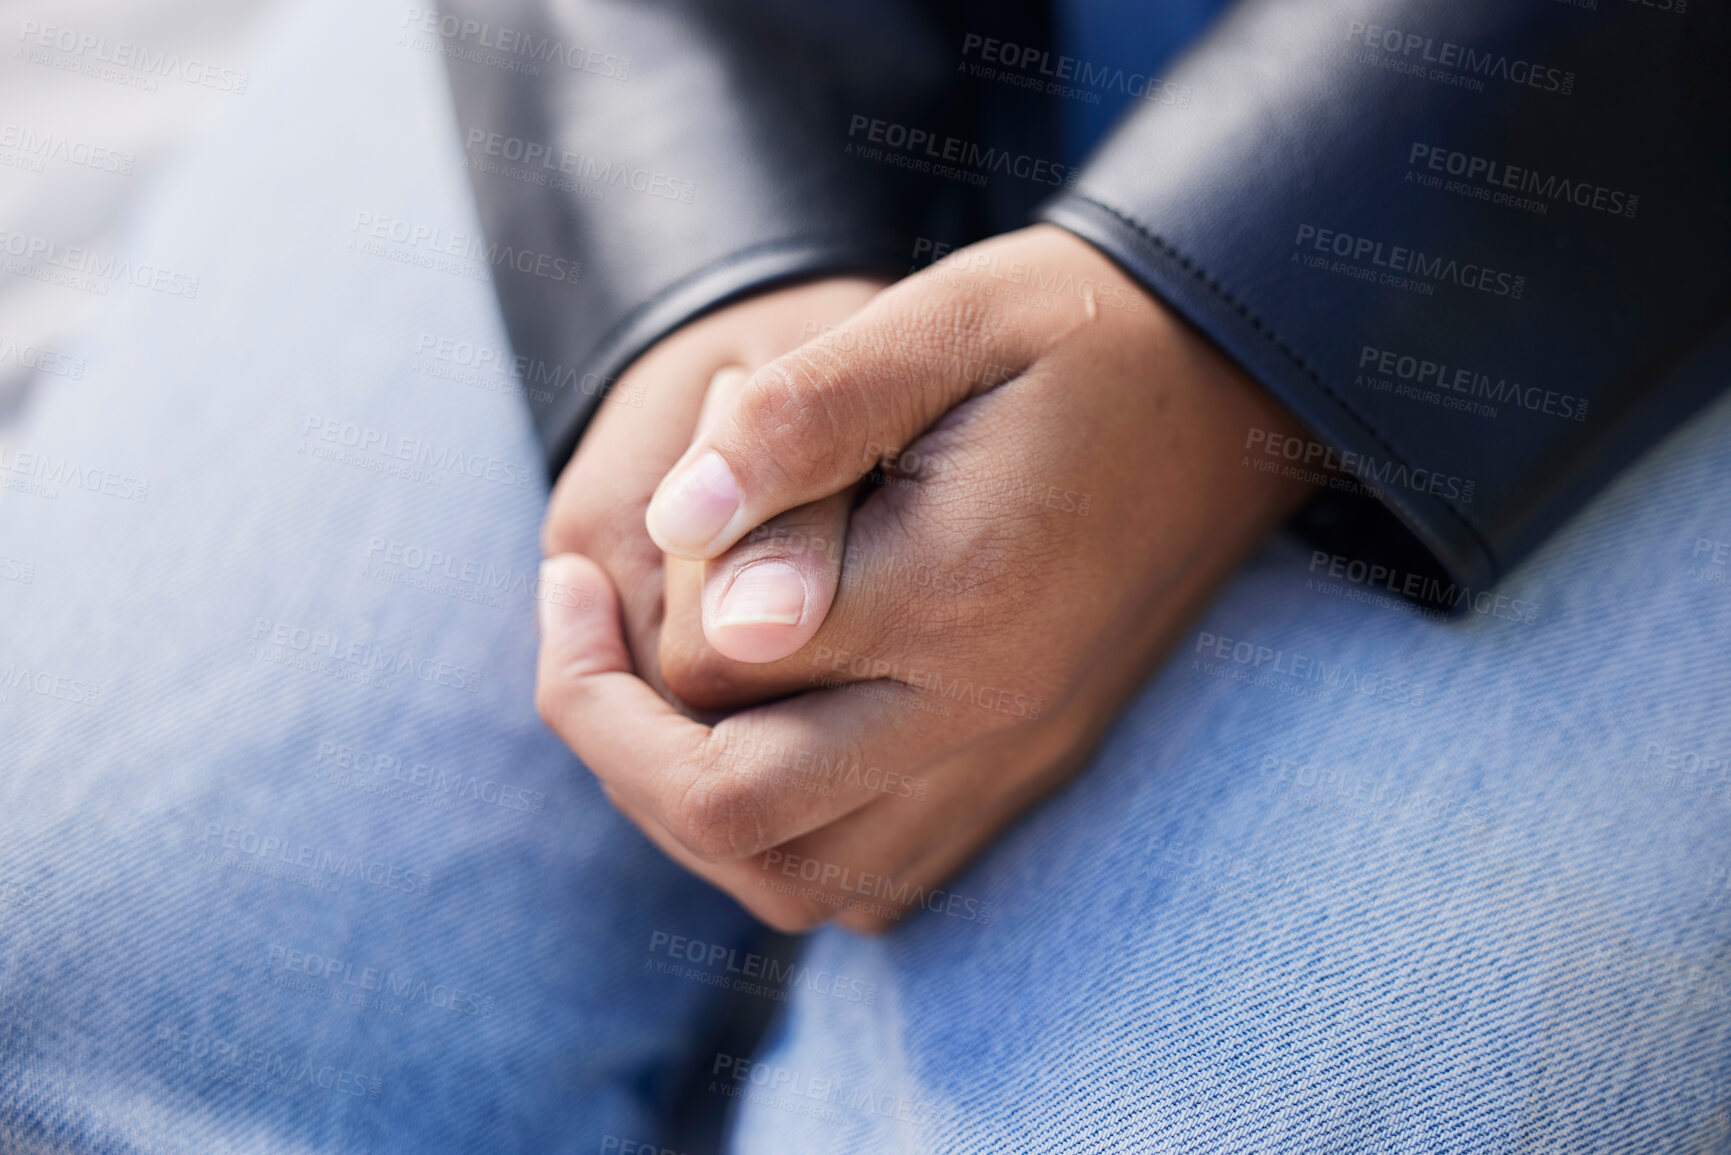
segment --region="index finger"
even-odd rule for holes
[[[754,527],[788,510],[830,496],[854,484],[880,457],[893,456],[956,404],[1009,380],[1034,360],[1040,336],[993,307],[989,298],[915,276],[879,294],[868,306],[836,328],[761,367],[746,380],[724,418],[700,433],[657,489],[644,519],[650,536],[666,554],[694,559],[714,559]]]

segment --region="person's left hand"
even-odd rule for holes
[[[1305,487],[1242,466],[1247,429],[1293,434],[1297,424],[1224,357],[1073,235],[1045,225],[985,243],[887,290],[842,326],[766,366],[719,403],[650,506],[650,531],[664,548],[705,560],[669,567],[660,659],[666,684],[685,702],[717,710],[775,698],[707,726],[679,714],[631,672],[610,583],[590,560],[570,553],[547,560],[550,578],[597,591],[592,610],[545,604],[537,702],[543,716],[602,780],[611,798],[668,853],[780,929],[803,930],[832,917],[857,930],[883,930],[913,906],[978,912],[934,889],[1023,808],[1077,771],[1128,696],[1249,548],[1303,496]],[[1077,288],[1033,301],[1007,294],[995,272],[1014,269],[1018,278]],[[840,581],[821,624],[797,613],[816,583]],[[847,497],[862,474],[881,466],[887,481],[851,510]]]

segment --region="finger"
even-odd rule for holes
[[[796,653],[817,633],[834,601],[845,551],[845,536],[854,495],[853,488],[778,516],[704,568],[702,623],[705,637],[718,653],[736,661],[752,663],[774,662]]]
[[[635,668],[658,689],[663,688],[655,658],[663,617],[664,555],[642,530],[643,513],[656,484],[688,444],[696,429],[703,394],[689,383],[706,379],[709,367],[696,357],[677,348],[657,348],[627,371],[613,395],[626,398],[643,397],[644,405],[604,403],[599,408],[572,462],[561,472],[551,498],[542,537],[545,556],[576,552],[596,562],[609,576],[622,606],[626,642]]]
[[[706,641],[720,654],[735,661],[761,663],[781,659],[797,651],[816,633],[833,600],[841,566],[841,547],[854,492],[852,486],[843,492],[785,513],[756,529],[731,552],[702,568],[702,623]],[[734,405],[749,375],[737,365],[715,373],[707,390],[694,440],[708,436]],[[692,589],[692,584],[677,573],[668,594],[676,598]],[[689,610],[688,606],[669,607],[670,614]]]
[[[695,856],[713,861],[736,860],[823,826],[882,795],[872,784],[951,754],[994,723],[990,716],[936,714],[916,708],[921,691],[889,681],[869,695],[827,689],[733,715],[711,729],[678,713],[632,672],[619,629],[617,598],[604,573],[588,559],[568,553],[544,562],[546,580],[594,593],[580,605],[543,602],[543,639],[537,675],[537,706],[543,718],[597,776],[646,813]]]
[[[831,610],[840,580],[853,490],[776,516],[714,562],[666,559],[665,624],[660,636],[660,665],[671,673],[669,685],[686,701],[704,708],[761,700],[799,689],[812,670],[772,671],[760,668],[796,655],[819,632]],[[721,693],[730,681],[746,694],[744,698]],[[739,663],[760,667],[752,673],[742,669]]]
[[[578,553],[597,561],[613,580],[624,609],[627,640],[638,672],[665,691],[655,660],[662,619],[663,553],[644,532],[644,515],[653,490],[692,442],[707,384],[721,366],[754,368],[795,347],[812,332],[854,313],[883,287],[865,278],[834,278],[773,290],[724,307],[692,322],[652,346],[623,373],[616,387],[607,391],[571,463],[562,471],[550,503],[543,538],[543,554]]]
[[[838,574],[839,585],[825,615],[802,647],[774,662],[737,662],[714,643],[714,586],[699,620],[695,563],[669,558],[660,660],[671,688],[682,700],[704,710],[725,710],[825,685],[894,680],[925,688],[929,708],[970,710],[998,700],[995,691],[1010,691],[1010,708],[1028,717],[1041,693],[1027,672],[1042,668],[1019,657],[1007,663],[991,609],[1012,585],[1027,586],[1032,577],[1013,561],[1033,541],[1061,548],[1077,527],[1054,524],[1056,520],[1077,521],[1031,502],[1005,502],[977,491],[1006,489],[998,483],[1018,468],[1018,461],[995,460],[991,445],[1001,444],[1006,414],[992,414],[1018,385],[958,405],[900,456],[885,485],[848,513],[844,537],[822,525],[823,512],[810,506],[779,516],[730,549],[722,564],[793,553]],[[1007,642],[1012,650],[1025,631],[1014,631]]]
[[[704,393],[697,423],[692,436],[693,441],[710,433],[723,418],[741,391],[749,376],[748,370],[741,365],[728,365],[719,369],[711,376]]]
[[[930,779],[898,783],[877,800],[824,827],[740,861],[714,862],[694,857],[648,819],[648,815],[611,791],[609,795],[674,861],[732,896],[757,918],[785,933],[802,933],[832,919],[860,933],[882,933],[927,910],[970,921],[988,921],[990,913],[977,896],[957,893],[943,886],[1018,812],[1068,778],[1080,765],[1091,742],[1076,742],[1076,717],[1044,723],[1028,734],[1001,736],[932,769]]]
[[[851,491],[778,515],[713,562],[666,559],[665,616],[659,637],[658,660],[670,690],[685,703],[699,710],[731,710],[828,685],[892,678],[909,680],[913,650],[902,643],[915,632],[905,620],[930,608],[919,590],[901,590],[913,568],[904,560],[901,542],[884,533],[872,548],[853,549],[850,516],[857,517]]]
[[[725,420],[695,441],[657,489],[645,518],[650,535],[667,554],[694,558],[715,558],[748,532],[778,514],[836,493],[857,481],[877,459],[908,443],[958,402],[1007,380],[1033,360],[1035,339],[979,303],[979,296],[933,288],[915,277],[885,291],[841,326],[758,369],[747,381]]]

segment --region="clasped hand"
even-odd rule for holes
[[[1296,434],[1296,422],[1219,353],[1083,241],[1052,226],[1038,226],[973,246],[888,288],[853,279],[815,282],[764,294],[691,323],[640,358],[615,396],[647,396],[643,409],[605,404],[556,488],[544,536],[549,580],[596,596],[542,604],[537,700],[541,715],[600,779],[610,799],[668,854],[779,929],[804,930],[832,918],[858,931],[882,931],[919,906],[1016,815],[1078,771],[1114,716],[1249,548],[1304,497],[1303,487],[1241,465],[1248,430]]]

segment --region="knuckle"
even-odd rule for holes
[[[692,855],[712,863],[736,861],[762,848],[765,820],[762,799],[753,785],[740,774],[724,770],[710,770],[697,775],[675,805],[671,825],[675,837]]]
[[[586,460],[579,459],[570,464],[557,480],[542,524],[541,537],[543,553],[547,556],[566,551],[586,553],[594,541],[603,520],[615,503],[593,500],[596,479]]]
[[[988,340],[995,330],[999,305],[992,281],[983,271],[975,274],[979,291],[953,294],[948,297],[943,308],[926,313],[930,334],[946,351],[958,353],[979,347]]]
[[[783,474],[797,480],[823,475],[842,449],[843,399],[835,385],[833,372],[809,353],[797,350],[760,372],[742,392],[736,411],[736,422]]]

